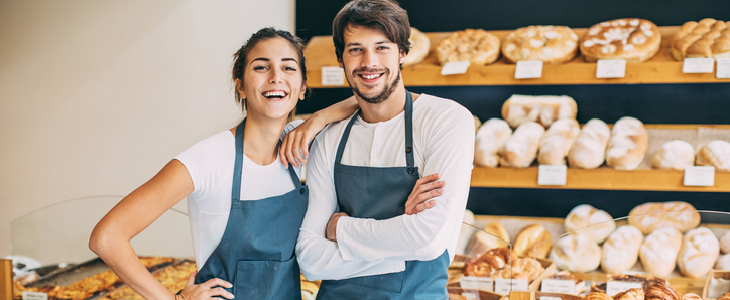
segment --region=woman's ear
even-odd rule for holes
[[[304,100],[306,92],[307,92],[307,85],[306,81],[303,81],[300,91],[299,100]]]
[[[245,98],[245,97],[244,93],[241,79],[236,79],[235,83],[236,87],[236,89],[241,97],[241,98]]]

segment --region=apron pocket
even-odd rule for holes
[[[299,268],[295,258],[290,259],[282,262],[274,261],[237,261],[237,267],[234,294],[236,299],[296,299],[301,297]]]
[[[343,280],[339,280],[339,282],[361,286],[376,289],[390,292],[399,293],[402,291],[403,284],[405,277],[405,271],[402,272],[368,276],[358,277]]]

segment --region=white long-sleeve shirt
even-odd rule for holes
[[[453,259],[469,191],[474,149],[475,127],[471,112],[454,101],[423,94],[414,101],[413,122],[413,146],[414,160],[421,177],[436,173],[441,174],[441,180],[446,182],[443,195],[436,198],[436,206],[414,215],[402,215],[383,220],[341,217],[337,225],[337,243],[327,240],[324,235],[327,223],[333,213],[338,212],[338,207],[333,174],[335,157],[341,136],[350,118],[330,125],[317,136],[311,150],[308,166],[307,183],[311,188],[308,209],[300,230],[296,248],[296,252],[301,271],[309,280],[328,279],[339,279],[404,271],[407,260],[431,260],[437,258],[446,250]],[[365,122],[359,117],[353,126],[341,163],[347,165],[377,167],[406,167],[404,111],[387,121],[371,124]]]

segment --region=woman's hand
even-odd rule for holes
[[[224,289],[223,287],[228,288],[232,288],[232,284],[221,279],[215,278],[207,281],[201,284],[195,285],[194,283],[197,272],[193,272],[190,276],[186,287],[175,298],[175,300],[187,300],[210,299],[217,299],[213,296],[220,296],[229,299],[233,299],[234,295]]]
[[[445,185],[445,181],[438,181],[440,174],[436,173],[437,174],[432,174],[419,179],[416,183],[411,194],[409,196],[405,206],[405,213],[409,215],[416,214],[424,210],[435,206],[437,201],[432,199],[443,194],[443,188]]]
[[[328,123],[316,114],[313,114],[303,123],[287,134],[283,140],[279,150],[279,156],[282,164],[286,167],[290,164],[298,169],[302,165],[306,165],[307,158],[309,157],[309,145],[315,137]]]

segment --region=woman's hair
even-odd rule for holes
[[[268,39],[280,37],[288,41],[297,52],[299,61],[299,66],[301,73],[303,83],[306,83],[307,79],[307,72],[305,58],[303,52],[305,46],[299,38],[284,30],[277,30],[271,27],[267,27],[261,29],[252,35],[233,56],[234,61],[232,73],[232,79],[235,85],[236,80],[240,79],[243,82],[244,71],[247,63],[247,56],[251,49],[260,42],[264,41]],[[246,99],[241,96],[236,86],[235,91],[235,99],[237,103],[241,104],[244,110],[246,109]],[[289,123],[295,114],[295,108],[290,113],[288,120]],[[292,95],[296,97],[298,95]]]

